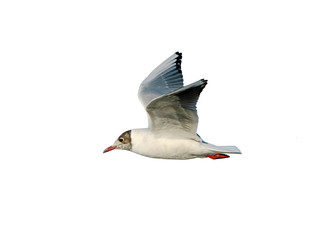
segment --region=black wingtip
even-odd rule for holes
[[[176,67],[179,73],[182,73],[181,69],[182,57],[182,53],[178,52],[174,53],[177,55],[176,60],[175,64],[176,62]]]
[[[208,81],[209,80],[204,79],[200,79],[201,82],[202,80],[202,83],[206,85]]]
[[[200,79],[201,83],[201,87],[202,89],[206,87],[205,86],[207,85],[208,80],[204,79]]]
[[[179,59],[183,58],[182,57],[182,53],[177,51],[177,52],[174,53],[179,56],[176,57]]]

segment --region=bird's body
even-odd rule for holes
[[[181,62],[182,54],[177,52],[170,57],[157,67],[141,84],[139,90],[139,97],[148,114],[149,120],[149,127],[142,129],[135,129],[127,131],[120,135],[113,145],[103,151],[106,152],[116,149],[122,149],[131,151],[147,157],[171,159],[181,159],[202,158],[207,157],[215,159],[230,157],[224,153],[241,153],[237,147],[233,146],[216,146],[203,141],[197,133],[198,118],[196,106],[199,96],[202,91],[207,84],[207,80],[202,79],[189,85],[183,86],[183,81],[181,69]]]
[[[204,155],[206,151],[203,143],[194,139],[176,138],[172,135],[171,137],[154,134],[147,129],[135,129],[131,131],[132,143],[132,151],[141,155],[149,157],[171,159],[188,159],[198,157]]]
[[[198,136],[192,139],[190,138],[182,138],[171,136],[153,134],[148,128],[144,128],[142,129],[135,129],[131,130],[131,141],[132,147],[131,151],[144,156],[156,158],[173,159],[183,159],[200,158],[207,157],[207,155],[214,155],[218,153],[225,153],[240,152],[236,147],[232,146],[219,147],[205,142]]]

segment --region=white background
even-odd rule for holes
[[[316,1],[65,1],[1,1],[0,8],[1,59],[0,72],[1,123],[0,210],[0,239],[218,239],[320,239],[319,154],[319,68],[320,60],[319,7]],[[125,130],[147,126],[146,114],[137,97],[138,85],[153,69],[176,51],[183,52],[182,70],[187,84],[206,77],[209,81],[199,100],[198,109],[200,120],[198,132],[206,141],[219,145],[237,145],[244,154],[221,160],[195,159],[186,161],[151,159],[124,151],[113,151],[106,154],[101,153]]]

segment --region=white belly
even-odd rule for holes
[[[205,150],[202,143],[196,141],[191,139],[168,138],[160,137],[156,137],[148,132],[147,129],[141,129],[137,130],[132,130],[131,134],[132,147],[131,151],[146,156],[156,158],[179,159],[188,159],[198,157],[205,157]]]

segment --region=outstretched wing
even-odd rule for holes
[[[146,110],[149,116],[149,127],[153,132],[157,132],[161,135],[168,135],[177,137],[181,137],[199,139],[196,134],[198,123],[198,118],[196,104],[198,100],[200,94],[208,81],[203,79],[198,81],[179,89],[161,96],[157,98],[150,102],[146,108]]]
[[[146,79],[142,82],[140,86],[138,95],[140,100],[145,108],[146,108],[151,101],[158,97],[169,93],[182,87],[183,87],[183,78],[181,69],[181,65],[182,53],[176,52],[162,63],[158,67],[152,71]]]

